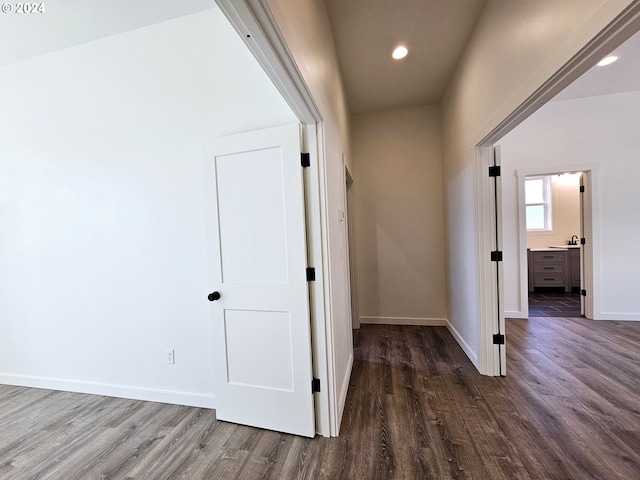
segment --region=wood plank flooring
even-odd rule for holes
[[[508,375],[505,379],[480,376],[445,328],[365,325],[355,333],[355,361],[340,437],[309,439],[215,421],[215,411],[172,405],[0,385],[0,479],[128,480],[149,479],[474,479],[640,479],[640,323],[594,322],[580,318],[538,318],[507,321]]]

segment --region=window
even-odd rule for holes
[[[526,215],[526,229],[530,231],[548,231],[552,229],[551,202],[551,183],[549,175],[542,177],[530,177],[525,179],[525,193]]]

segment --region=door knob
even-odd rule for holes
[[[218,300],[221,298],[221,294],[217,291],[215,291],[211,293],[207,296],[208,300],[213,302],[214,301]]]

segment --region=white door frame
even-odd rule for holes
[[[600,236],[599,225],[599,198],[597,188],[599,184],[600,165],[591,163],[585,164],[575,163],[577,164],[559,164],[551,166],[522,169],[518,169],[516,173],[518,180],[518,256],[520,264],[520,303],[523,307],[523,311],[528,311],[526,218],[525,213],[524,184],[526,177],[531,176],[551,175],[572,172],[582,172],[585,185],[585,196],[581,198],[584,208],[584,216],[581,220],[581,227],[584,231],[584,237],[587,241],[582,250],[584,266],[581,270],[581,289],[588,291],[584,301],[585,311],[585,317],[589,319],[601,319],[600,300],[601,293],[599,284],[593,280],[600,277],[600,257],[599,240]]]
[[[478,247],[479,295],[479,356],[478,361],[480,373],[492,376],[500,376],[500,366],[493,341],[494,327],[500,314],[497,307],[499,295],[497,283],[492,282],[491,274],[492,264],[489,254],[495,233],[492,229],[491,218],[496,213],[491,211],[491,197],[493,193],[490,179],[486,172],[493,153],[493,145],[509,132],[587,71],[602,58],[640,30],[640,1],[636,0],[567,62],[564,66],[542,85],[527,99],[476,145],[476,204],[477,224],[476,239]],[[497,229],[502,230],[501,223]]]
[[[494,250],[496,239],[496,229],[502,231],[502,224],[496,225],[496,216],[494,208],[495,194],[493,185],[488,174],[489,168],[494,162],[494,148],[492,144],[476,148],[476,214],[478,219],[477,240],[477,249],[479,279],[480,327],[479,372],[485,375],[496,376],[501,376],[500,347],[493,343],[493,335],[498,333],[499,324],[501,315],[500,309],[504,310],[500,303],[499,288],[495,273],[495,262],[491,261],[490,252]]]
[[[310,282],[310,303],[312,335],[312,347],[314,376],[320,380],[321,390],[315,395],[316,433],[325,436],[337,436],[339,432],[340,415],[334,364],[333,320],[332,316],[328,250],[328,220],[323,118],[280,32],[266,0],[215,0],[218,5],[280,92],[303,126],[303,147],[310,155],[310,167],[305,169],[305,192],[308,236],[307,241],[309,266],[316,268],[316,282]]]
[[[359,307],[357,275],[356,248],[356,236],[354,212],[355,202],[353,186],[354,181],[350,170],[343,161],[343,169],[345,177],[345,197],[344,202],[346,219],[345,224],[347,232],[347,251],[349,268],[348,271],[349,277],[350,295],[351,317],[352,329],[360,329]]]
[[[506,330],[504,300],[504,269],[502,260],[496,262],[492,262],[495,266],[492,270],[493,284],[497,286],[497,302],[498,310],[496,334],[503,337],[502,343],[494,341],[494,347],[497,351],[493,353],[498,355],[497,366],[499,376],[506,376]],[[503,223],[502,210],[502,176],[498,175],[494,177],[494,194],[491,208],[494,212],[492,225],[494,229],[492,251],[503,252],[504,248],[503,232],[501,227]],[[501,155],[500,146],[494,146],[493,151],[493,164],[494,168],[501,169]]]

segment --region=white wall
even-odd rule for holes
[[[106,2],[99,0],[65,0],[49,4],[42,2],[35,4],[43,7],[44,12],[24,15],[16,13],[18,5],[10,4],[14,13],[2,15],[0,34],[0,45],[12,44],[12,48],[4,48],[0,50],[0,66],[52,52],[102,38],[166,21],[175,18],[207,10],[212,8],[212,0],[182,0],[178,2],[170,0],[110,0]]]
[[[631,2],[624,0],[564,0],[560,2],[541,2],[537,0],[525,0],[514,2],[489,0],[443,100],[443,155],[444,171],[445,227],[447,246],[447,267],[448,313],[452,331],[475,365],[483,372],[479,323],[480,307],[479,259],[478,254],[476,184],[476,145],[520,105]]]
[[[0,70],[0,236],[0,382],[39,386],[207,406],[214,404],[208,273],[206,268],[203,140],[225,134],[298,121],[218,8],[4,66]],[[164,348],[175,348],[175,365],[165,364]]]
[[[515,195],[515,171],[522,168],[548,168],[550,172],[568,164],[586,164],[598,169],[599,183],[593,185],[594,201],[593,207],[599,214],[600,221],[595,226],[598,244],[594,244],[594,259],[599,265],[600,277],[595,279],[594,288],[598,289],[600,311],[593,312],[596,319],[640,320],[640,298],[637,293],[637,275],[640,270],[640,250],[636,247],[640,233],[640,191],[637,187],[637,181],[640,177],[640,138],[637,134],[637,127],[640,123],[640,92],[627,93],[553,102],[549,103],[502,139],[503,191],[503,224],[505,244],[505,286],[515,287],[505,290],[505,310],[519,311],[518,287],[525,280],[515,267],[518,261],[517,234],[518,211],[513,207],[517,201]]]
[[[350,315],[346,222],[338,222],[338,210],[345,211],[345,178],[343,158],[347,166],[352,165],[349,138],[349,116],[329,20],[324,2],[316,0],[268,0],[269,7],[305,81],[307,86],[323,117],[324,136],[325,168],[327,195],[325,212],[328,228],[328,247],[330,284],[328,316],[332,329],[329,334],[333,341],[332,375],[339,387],[333,400],[337,402],[338,424],[341,418],[346,397],[353,359],[353,345]],[[334,425],[336,435],[338,425]],[[353,181],[358,182],[357,176]]]
[[[356,203],[356,218],[360,320],[364,323],[427,324],[445,325],[446,321],[444,254],[444,241],[440,112],[438,106],[423,106],[352,117],[352,145],[354,169],[357,180],[354,184]]]

